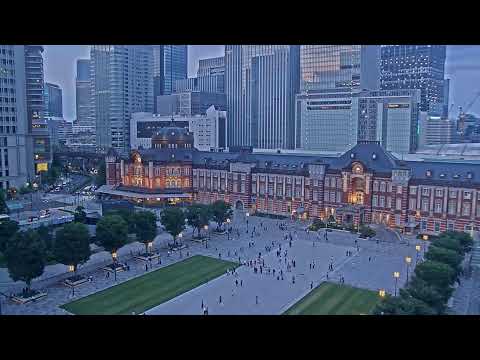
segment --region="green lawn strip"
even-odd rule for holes
[[[203,256],[194,256],[180,262],[173,264],[107,289],[61,306],[66,310],[74,314],[83,315],[87,314],[102,315],[141,313],[173,298],[225,273],[227,269],[239,266],[239,264]]]
[[[288,315],[349,315],[368,314],[378,301],[378,297],[376,293],[370,290],[360,289],[349,286],[330,283],[324,283],[319,287],[311,292],[284,313]]]

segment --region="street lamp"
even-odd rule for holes
[[[118,256],[116,251],[115,250],[112,254],[114,269],[114,279],[116,283],[117,278],[117,274],[116,269],[117,268],[116,264],[117,260],[117,256]]]
[[[250,215],[247,211],[246,216],[247,230],[248,232],[248,227],[249,223],[248,222],[248,218]]]
[[[227,238],[228,242],[230,240],[229,236],[230,232],[229,229],[230,231],[229,226],[230,222],[231,222],[229,218],[227,218],[226,221],[228,225],[227,226]]]
[[[405,261],[407,265],[407,282],[408,284],[409,274],[409,267],[411,263],[412,259],[410,256],[406,256],[405,259]]]
[[[74,272],[74,265],[69,265],[68,267],[68,271],[70,272]],[[74,289],[75,291],[75,287],[73,284],[72,287],[72,298],[75,294]]]
[[[151,253],[151,250],[153,246],[153,242],[149,242],[148,245],[148,253]]]
[[[379,295],[382,299],[386,296],[386,292],[385,289],[380,289],[379,291]]]
[[[183,237],[183,233],[181,231],[178,235],[178,237],[180,240],[180,242]]]
[[[206,240],[206,244],[208,244],[208,240],[210,240],[210,234],[208,232],[208,228],[209,228],[207,224],[205,226],[204,224],[204,229],[205,231],[208,235],[208,239]],[[208,246],[209,245],[206,245],[206,249]]]
[[[395,287],[394,296],[396,296],[397,290],[397,285],[399,276],[400,278],[400,273],[397,271],[393,273],[393,277],[395,278]]]
[[[421,250],[421,245],[417,245],[415,246],[416,254],[416,263],[418,263],[418,256]]]

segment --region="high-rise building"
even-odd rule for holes
[[[33,145],[33,155],[30,161],[33,161],[33,168],[29,166],[29,173],[30,181],[34,181],[34,178],[42,172],[47,171],[52,159],[52,153],[47,124],[44,115],[45,110],[44,95],[43,47],[38,45],[25,45],[25,67],[27,118],[29,131]]]
[[[426,112],[421,112],[419,118],[419,148],[422,148],[426,145],[435,145],[455,143],[458,142],[459,138],[456,131],[456,125],[455,121],[443,118],[439,116],[428,115]]]
[[[49,117],[63,117],[62,102],[62,90],[59,85],[45,82],[44,91],[44,97],[45,107],[44,116]]]
[[[144,45],[92,45],[91,50],[91,75],[92,103],[96,126],[96,146],[103,150],[112,147],[121,152],[128,152],[130,140],[129,135],[131,114],[135,112],[153,112],[153,60],[152,47]]]
[[[95,133],[95,123],[92,112],[91,90],[90,75],[90,59],[77,59],[76,86],[76,117],[75,126],[91,127],[91,131]]]
[[[164,116],[173,115],[191,116],[192,115],[205,115],[208,108],[213,106],[220,111],[226,111],[226,95],[222,93],[214,93],[199,91],[186,91],[184,92],[176,93],[169,95],[165,95],[157,97],[157,114]]]
[[[187,78],[188,49],[187,45],[153,45],[153,71],[154,93],[154,97],[162,95],[168,95],[174,92],[175,80],[183,79]],[[155,106],[155,113],[156,111],[156,104]]]
[[[33,163],[32,146],[27,118],[26,99],[25,56],[24,45],[0,45],[0,158],[0,189],[7,189],[11,187],[18,188],[25,185],[29,177],[29,168],[33,169]]]
[[[388,151],[399,153],[410,153],[416,150],[418,141],[419,90],[373,91],[358,91],[353,93],[348,89],[334,89],[332,90],[317,90],[305,91],[297,95],[296,112],[297,133],[296,137],[297,147],[306,150],[333,152],[342,152],[349,149],[359,142],[372,141],[378,142]]]
[[[445,79],[444,83],[444,87],[443,104],[443,108],[442,115],[446,120],[449,116],[449,103],[450,83],[450,79]]]
[[[386,90],[405,89],[421,89],[421,97],[420,110],[425,111],[431,114],[440,116],[443,112],[444,102],[444,74],[446,55],[446,45],[382,45],[381,50],[381,88]]]
[[[212,76],[217,76],[225,74],[225,57],[221,55],[221,57],[202,59],[199,60],[199,65],[197,73],[197,77]]]
[[[295,95],[298,91],[299,79],[299,46],[281,45],[225,45],[225,89],[229,119],[227,126],[227,142],[229,147],[238,146],[252,146],[258,148],[279,148],[290,149],[294,147],[294,103]]]
[[[380,46],[374,45],[302,45],[300,51],[300,83],[301,91],[318,89],[326,89],[377,90],[380,86]]]
[[[185,79],[175,80],[175,93],[190,91],[198,91],[214,93],[224,93],[224,75],[207,75],[209,76],[195,77]]]

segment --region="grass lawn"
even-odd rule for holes
[[[238,264],[203,256],[194,256],[180,262],[165,267],[80,299],[66,304],[61,307],[69,312],[78,315],[130,315],[133,311],[137,314],[141,313],[173,298],[225,273],[228,268],[238,267]]]
[[[341,285],[327,282],[322,284],[303,298],[284,313],[286,315],[352,315],[369,314],[380,299],[377,293],[373,291],[351,287],[352,286]]]

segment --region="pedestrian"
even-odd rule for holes
[[[371,261],[371,257],[369,255],[368,261],[370,262]]]
[[[221,260],[221,253],[219,253],[219,257]]]
[[[108,272],[107,270],[106,276],[107,280],[109,278],[110,274],[109,270]]]
[[[201,307],[203,310],[204,308],[204,303],[202,298]]]
[[[145,264],[145,270],[147,273],[148,269],[148,264]]]
[[[311,271],[312,268],[312,264],[310,262],[309,267]]]
[[[295,269],[296,264],[295,260],[293,260],[293,266]]]
[[[329,275],[327,271],[326,277],[327,281],[329,279]]]
[[[258,296],[256,296],[256,303],[258,306]]]
[[[273,276],[275,276],[275,269],[273,269]]]
[[[295,284],[295,276],[292,276],[292,283]]]
[[[232,298],[234,295],[234,289],[232,289]]]
[[[260,272],[262,275],[262,269],[263,269],[261,265],[260,267]]]
[[[243,287],[243,280],[240,280],[240,286]]]
[[[238,287],[238,280],[235,280],[236,287]]]
[[[313,263],[312,265],[312,269],[313,271],[315,267],[315,263]]]
[[[313,280],[310,285],[310,289],[313,289]]]

